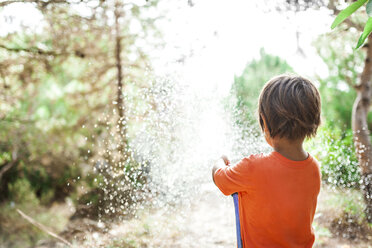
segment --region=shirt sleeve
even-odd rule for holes
[[[226,166],[217,170],[214,175],[214,179],[215,183],[220,190],[224,195],[230,195],[234,193],[248,190],[251,186],[253,182],[252,181],[253,176],[252,175],[253,169],[253,165],[249,158],[245,158],[235,165],[231,166]]]

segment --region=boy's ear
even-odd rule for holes
[[[261,122],[264,131],[268,130],[267,129],[266,121],[262,113],[260,115],[260,121],[262,121],[262,124]]]

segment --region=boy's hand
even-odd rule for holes
[[[221,160],[222,158],[226,166],[227,164],[227,167],[230,163],[230,162],[226,155],[222,155],[221,158]]]
[[[230,162],[227,157],[226,155],[222,155],[220,158],[215,164],[212,169],[212,178],[214,182],[214,175],[216,171],[220,168],[225,166],[229,166]],[[222,162],[221,160],[222,158]]]

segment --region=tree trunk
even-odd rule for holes
[[[356,100],[355,100],[352,113],[352,127],[354,135],[354,141],[355,149],[361,171],[362,182],[361,187],[366,205],[365,214],[368,222],[372,223],[372,164],[368,162],[372,161],[372,152],[367,119],[368,114],[371,102],[372,90],[372,39],[369,35],[368,41],[368,45],[366,46],[367,54],[363,71],[361,77],[360,84],[355,87],[357,94]]]
[[[126,135],[127,135],[126,125],[125,106],[123,95],[123,80],[122,63],[121,54],[122,50],[121,43],[122,38],[120,32],[120,18],[122,14],[122,6],[121,2],[116,0],[114,13],[115,17],[115,53],[117,72],[117,94],[116,105],[118,113],[118,132],[120,139],[119,138],[118,150],[121,155],[121,161],[124,161],[126,158],[126,154],[125,150],[127,141]]]

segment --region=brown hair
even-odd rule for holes
[[[320,124],[321,101],[319,93],[315,86],[307,79],[300,76],[292,75],[280,75],[273,78],[266,83],[260,94],[258,108],[260,128],[264,131],[264,125],[262,117],[264,117],[271,138],[272,137],[287,138],[291,140],[315,136],[317,129]]]

